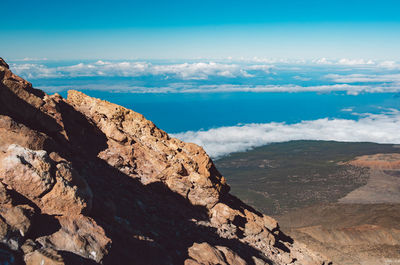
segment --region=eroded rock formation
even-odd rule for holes
[[[2,257],[13,264],[230,264],[323,264],[325,259],[300,246],[280,231],[277,222],[272,218],[261,214],[229,194],[229,187],[208,156],[201,147],[172,138],[138,113],[108,102],[90,97],[76,91],[70,91],[66,100],[57,94],[49,95],[32,87],[30,83],[13,74],[6,63],[0,58],[0,234]]]

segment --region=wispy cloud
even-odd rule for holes
[[[311,78],[300,76],[294,76],[293,78],[297,80],[303,81],[307,81],[311,80]]]
[[[350,66],[357,65],[375,65],[376,63],[372,60],[359,59],[355,59],[341,58],[337,63],[337,64],[344,65],[352,65]]]
[[[400,84],[400,74],[355,74],[345,75],[333,74],[329,74],[325,76],[325,77],[334,81],[334,82],[341,83],[365,83],[372,82],[377,83],[388,82],[392,83],[395,82],[399,82]]]
[[[379,63],[378,66],[383,68],[394,69],[400,69],[400,64],[394,61],[383,61]]]
[[[276,68],[274,64],[284,65],[298,68],[307,65],[313,65],[317,67],[330,66],[348,66],[373,69],[380,69],[384,68],[389,70],[400,69],[400,63],[393,61],[386,61],[376,62],[371,60],[361,59],[347,59],[333,60],[322,58],[309,61],[304,60],[274,59],[266,59],[254,58],[250,60],[242,60],[235,63],[231,61],[227,62],[217,62],[211,61],[207,62],[179,63],[164,63],[154,64],[149,62],[131,61],[100,61],[89,63],[77,63],[73,65],[63,66],[56,66],[35,62],[35,60],[27,57],[26,60],[9,64],[14,72],[24,77],[33,79],[38,78],[49,78],[105,76],[113,76],[132,77],[150,75],[175,77],[184,80],[203,80],[213,76],[232,78],[240,77],[249,78],[254,77],[256,73],[271,74],[271,70]]]
[[[256,85],[252,86],[242,85],[223,84],[219,85],[199,85],[187,83],[172,83],[165,86],[153,87],[122,85],[115,84],[115,85],[96,84],[82,85],[54,86],[38,86],[36,87],[50,93],[65,91],[69,89],[86,90],[95,90],[119,93],[121,92],[126,93],[216,93],[239,92],[252,92],[256,93],[277,92],[286,92],[290,93],[309,92],[325,93],[336,92],[343,92],[349,95],[357,95],[361,93],[395,93],[400,92],[400,86],[394,85],[361,85],[341,84],[310,86],[303,86],[291,84],[287,85]]]
[[[272,66],[270,65],[249,65],[231,64],[211,62],[184,63],[176,64],[154,64],[147,62],[109,62],[100,60],[94,63],[79,63],[74,65],[68,66],[49,67],[42,64],[27,63],[17,64],[11,64],[13,71],[18,74],[27,78],[53,78],[93,76],[115,76],[132,77],[150,75],[173,76],[185,80],[199,80],[206,79],[212,76],[228,77],[232,78],[237,77],[250,77],[254,76],[248,71],[261,71],[268,74]]]
[[[342,91],[348,94],[394,92],[400,92],[400,75],[396,71],[397,62],[391,61],[377,62],[361,59],[357,60],[343,59],[334,61],[324,58],[312,61],[296,60],[265,60],[256,58],[252,61],[232,62],[194,62],[178,63],[166,62],[158,63],[135,61],[99,61],[88,63],[77,63],[70,65],[63,65],[52,63],[16,62],[11,64],[12,70],[17,74],[29,80],[41,79],[40,87],[48,91],[63,91],[64,87],[54,85],[55,81],[46,83],[46,79],[62,79],[67,81],[63,84],[70,88],[108,90],[114,92],[149,93],[193,93],[234,92],[323,92]],[[101,83],[94,81],[90,84],[79,82],[80,77],[132,77],[125,82],[122,78],[111,84]]]
[[[345,108],[341,109],[341,111],[346,112],[352,112],[354,108],[352,107],[348,107],[350,108]]]
[[[328,59],[324,57],[321,58],[318,58],[310,61],[312,62],[309,62],[314,64],[321,65],[332,65],[343,66],[364,67],[375,67],[380,68],[395,69],[399,69],[400,67],[400,63],[392,60],[380,61],[379,61],[368,59],[354,59],[344,58],[337,60],[332,59]]]
[[[380,114],[362,114],[358,120],[336,119],[329,119],[327,118],[309,121],[305,121],[294,124],[277,123],[255,124],[250,124],[226,127],[222,127],[205,131],[190,131],[171,135],[187,142],[192,142],[204,147],[207,152],[213,157],[220,157],[234,152],[245,151],[252,148],[270,143],[294,140],[332,140],[350,142],[364,142],[391,143],[400,144],[400,134],[398,133],[400,126],[400,112],[396,109],[389,112]]]

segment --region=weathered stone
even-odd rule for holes
[[[227,205],[223,203],[217,203],[210,211],[211,217],[210,219],[211,223],[217,226],[219,226],[233,222],[236,216],[243,216],[240,212],[231,208]]]
[[[9,225],[15,230],[18,230],[21,235],[22,236],[26,236],[25,235],[29,230],[31,226],[31,219],[34,213],[34,209],[31,207],[27,205],[17,205],[19,206],[11,207],[1,207],[0,210],[0,214],[1,216],[7,223]]]
[[[9,65],[5,62],[3,58],[0,57],[0,67],[4,67],[8,69],[9,69]]]
[[[201,265],[201,263],[199,263],[196,261],[192,259],[187,259],[184,261],[184,265]]]
[[[27,254],[32,252],[38,248],[37,244],[31,239],[27,239],[21,247],[21,251],[22,250],[24,254]]]
[[[54,177],[50,174],[51,167],[51,163],[50,159],[45,151],[33,151],[14,144],[8,147],[7,152],[4,157],[0,162],[0,177],[2,181],[13,189],[30,199],[36,200],[51,189],[55,181]]]
[[[266,264],[271,263],[282,265],[292,261],[296,264],[317,264],[320,260],[308,251],[294,244],[281,241],[279,227],[274,219],[259,214],[239,200],[228,194],[229,188],[224,177],[219,173],[211,159],[201,147],[172,138],[140,114],[120,106],[87,96],[77,91],[70,91],[67,101],[57,94],[49,95],[32,87],[30,83],[13,74],[4,61],[0,60],[0,239],[3,244],[22,256],[27,264],[64,264],[60,254],[68,254],[64,257],[90,259],[94,262],[108,264],[174,264],[183,262],[187,265],[208,264]],[[215,244],[226,244],[229,248],[222,246],[214,247],[210,243]],[[203,242],[194,244],[187,250],[188,243]],[[246,259],[257,255],[258,260]]]
[[[33,130],[26,126],[13,120],[13,119],[8,116],[0,115],[0,150],[6,151],[9,145],[14,144],[30,149],[35,150],[44,150],[45,146],[49,147],[53,144],[54,145],[53,141],[49,137],[44,134],[37,131]]]
[[[259,223],[252,221],[245,223],[245,233],[247,236],[256,235],[262,232],[263,228]]]
[[[221,196],[229,190],[225,180],[215,168],[209,156],[197,145],[184,143],[176,139],[172,139],[163,131],[159,129],[151,122],[145,119],[142,115],[114,104],[101,100],[92,98],[76,91],[68,91],[68,102],[81,112],[89,119],[95,122],[99,129],[110,139],[107,150],[103,150],[99,156],[113,166],[134,177],[138,177],[145,184],[162,181],[172,190],[189,199],[192,204],[204,206],[211,208],[216,204]],[[127,143],[132,143],[134,152],[126,148]]]
[[[227,264],[236,265],[247,265],[246,261],[243,259],[237,254],[230,249],[226,247],[222,246],[216,246],[217,249],[221,251],[224,255]]]
[[[208,265],[228,265],[225,261],[224,256],[219,250],[204,242],[205,243],[194,243],[193,246],[188,249],[188,253],[189,257],[201,264]]]
[[[3,182],[23,195],[35,202],[42,211],[44,213],[53,215],[66,214],[72,215],[90,211],[92,200],[92,192],[84,179],[80,177],[78,173],[67,163],[63,162],[56,165],[50,158],[45,150],[35,151],[15,145],[10,145],[4,157],[0,162],[0,177],[3,176]]]
[[[265,215],[264,214],[263,219],[264,223],[263,223],[266,228],[271,231],[272,231],[279,228],[278,223],[275,219],[269,216]]]
[[[58,252],[52,249],[48,248],[42,248],[44,249],[39,249],[25,255],[24,258],[26,265],[63,265],[65,264],[62,257],[61,256]]]
[[[0,204],[7,204],[11,202],[11,199],[6,188],[4,184],[0,182]]]
[[[103,229],[92,219],[81,215],[71,217],[58,217],[61,226],[60,230],[49,236],[43,237],[37,240],[43,245],[58,250],[69,251],[86,258],[92,259],[98,262],[100,262],[107,253],[111,242],[110,238],[107,238]]]
[[[40,202],[42,211],[48,214],[65,214],[72,215],[84,213],[89,213],[92,206],[92,192],[84,179],[67,163],[59,163],[56,167],[56,182],[51,191],[46,194],[42,197]]]
[[[252,257],[252,259],[254,263],[254,265],[268,265],[268,263],[264,261],[263,260],[256,257]]]

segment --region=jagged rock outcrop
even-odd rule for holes
[[[13,74],[6,63],[0,58],[0,238],[10,263],[43,264],[255,264],[323,264],[323,258],[298,245],[280,231],[277,222],[272,218],[261,214],[230,194],[225,178],[220,174],[209,157],[201,147],[172,138],[138,113],[108,102],[90,97],[76,91],[70,91],[66,100],[57,94],[49,95],[32,87],[30,83]]]

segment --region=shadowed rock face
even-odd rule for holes
[[[228,193],[229,187],[208,156],[201,147],[172,138],[138,113],[108,102],[92,98],[76,91],[70,91],[67,100],[58,95],[47,95],[10,71],[7,64],[0,58],[0,234],[2,257],[15,264],[244,264],[323,264],[325,259],[300,246],[281,232],[275,220],[259,213]]]

